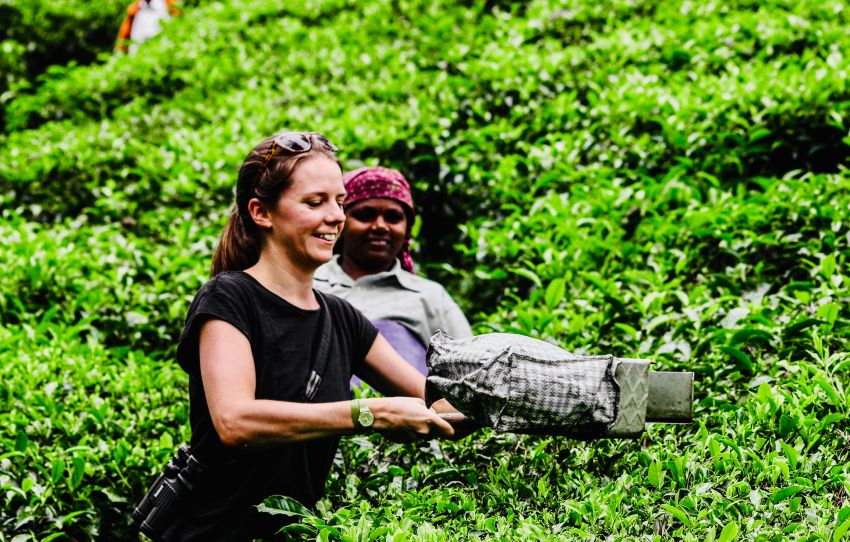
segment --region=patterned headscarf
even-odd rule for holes
[[[343,179],[347,195],[344,204],[349,205],[365,199],[380,198],[389,199],[399,202],[404,209],[407,217],[407,229],[404,242],[398,255],[402,268],[409,272],[414,273],[414,268],[410,250],[410,234],[415,216],[412,195],[409,183],[401,173],[395,170],[381,167],[360,168],[346,174]]]

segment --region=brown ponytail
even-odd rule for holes
[[[334,155],[335,148],[324,145],[327,140],[322,136],[310,133],[304,135],[311,140],[312,146],[308,152],[295,153],[289,152],[276,145],[274,137],[266,139],[255,147],[245,159],[239,171],[236,190],[236,200],[212,258],[211,277],[226,271],[244,270],[256,264],[260,257],[263,233],[253,220],[248,210],[248,202],[255,197],[268,206],[274,205],[282,194],[291,184],[291,178],[298,163],[310,157],[321,156],[330,159],[339,164],[339,159]]]
[[[256,264],[259,258],[260,248],[260,240],[258,235],[249,233],[246,225],[236,205],[234,204],[213,256],[212,261],[211,276],[230,270],[244,270]]]

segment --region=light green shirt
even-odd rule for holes
[[[355,280],[346,274],[339,263],[339,255],[329,262],[318,268],[314,276],[314,286],[317,290],[337,296],[349,302],[371,320],[385,319],[395,321],[411,330],[427,348],[431,336],[439,329],[456,338],[472,337],[472,331],[465,316],[443,286],[433,281],[402,270],[398,259],[389,271],[364,276]]]

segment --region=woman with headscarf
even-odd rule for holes
[[[442,285],[415,274],[410,250],[411,230],[416,216],[410,185],[400,172],[382,167],[356,169],[344,176],[346,194],[345,205],[346,222],[337,248],[339,255],[318,269],[314,276],[314,286],[319,290],[345,299],[365,314],[404,358],[422,373],[426,375],[425,352],[431,335],[439,330],[459,339],[473,335],[467,319]]]

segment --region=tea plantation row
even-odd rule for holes
[[[647,357],[660,369],[696,371],[696,422],[690,426],[651,426],[643,440],[582,442],[481,432],[463,441],[398,445],[374,437],[346,438],[324,501],[290,530],[297,536],[336,540],[515,540],[519,539],[842,540],[850,530],[850,421],[849,218],[850,93],[847,86],[850,14],[843,2],[530,2],[526,3],[314,0],[286,7],[248,0],[192,4],[136,56],[104,58],[88,66],[61,67],[6,96],[0,148],[0,260],[5,263],[0,285],[0,540],[126,540],[130,535],[128,512],[187,431],[186,378],[171,360],[188,302],[207,276],[209,259],[231,200],[237,166],[255,140],[282,129],[318,129],[341,147],[346,168],[375,163],[400,168],[415,184],[422,217],[416,256],[462,302],[478,332],[507,331],[540,337],[575,351]],[[103,18],[113,3],[88,2]]]

